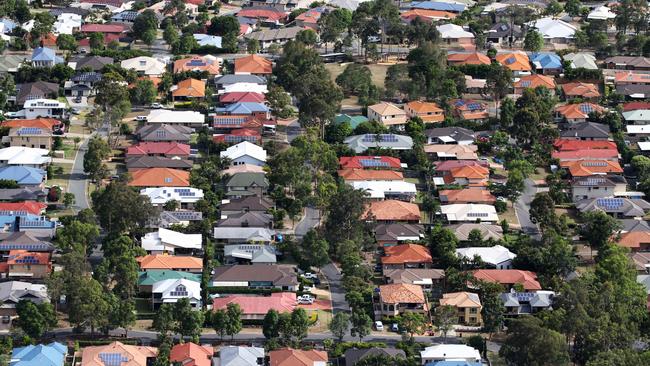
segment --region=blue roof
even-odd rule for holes
[[[0,179],[8,180],[12,180],[16,181],[20,185],[37,185],[42,183],[45,175],[45,171],[41,169],[29,167],[21,166],[6,166],[0,168]]]
[[[14,213],[12,214],[0,215],[0,227],[5,227],[7,231],[14,232],[25,229],[39,229],[56,228],[56,222],[50,221],[47,217],[29,214]],[[18,226],[15,224],[18,222]]]
[[[265,105],[261,103],[249,102],[238,102],[229,105],[221,110],[231,114],[251,114],[257,112],[268,112],[269,108]]]
[[[467,7],[463,4],[459,4],[442,2],[428,1],[422,1],[420,2],[416,2],[411,4],[411,8],[420,9],[433,10],[455,12],[463,12]]]
[[[560,58],[557,54],[548,52],[542,53],[533,53],[530,57],[530,61],[540,68],[545,69],[558,69],[562,68],[562,62]]]
[[[6,18],[2,18],[1,20],[0,18],[0,23],[2,23],[4,24],[5,32],[8,33],[12,32],[13,30],[17,25],[15,22],[10,19]]]
[[[56,57],[55,51],[49,48],[43,47],[39,47],[35,49],[34,50],[32,54],[32,61],[54,61]]]
[[[67,353],[67,347],[59,342],[54,342],[47,345],[40,344],[35,346],[33,345],[13,349],[10,366],[63,366],[65,357]]]

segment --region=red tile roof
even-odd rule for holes
[[[29,264],[48,265],[50,264],[50,253],[40,252],[31,252],[24,250],[11,250],[8,257],[7,262],[8,265],[23,264],[27,264],[20,261],[28,258],[35,261],[35,263],[30,262]]]
[[[384,168],[401,169],[401,162],[399,158],[397,158],[386,156],[354,156],[352,157],[342,157],[338,160],[342,168],[366,169],[371,168]],[[379,162],[386,165],[376,167],[372,166],[364,166],[362,161],[372,161]]]
[[[357,169],[343,169],[338,171],[338,175],[347,181],[357,181],[380,180],[403,180],[404,178],[402,173],[397,171],[391,170],[379,170]]]
[[[477,52],[471,53],[460,53],[448,54],[447,59],[449,63],[457,64],[482,65],[480,64],[488,65],[492,63],[489,57],[481,53]]]
[[[128,147],[126,154],[128,156],[151,155],[185,156],[190,154],[190,146],[186,144],[182,144],[177,142],[142,142],[137,145]]]
[[[129,186],[138,187],[187,187],[190,185],[189,181],[190,173],[186,171],[176,169],[164,168],[150,168],[136,171],[132,173],[132,179],[128,184]]]
[[[585,140],[563,139],[557,139],[553,144],[555,149],[559,151],[570,151],[585,150],[596,149],[613,150],[617,150],[617,146],[613,141],[597,140]]]
[[[372,216],[375,220],[384,221],[420,221],[420,211],[417,204],[395,200],[385,200],[383,201],[374,201],[370,202],[364,217],[369,218]]]
[[[542,290],[541,286],[537,280],[537,276],[534,272],[510,269],[481,269],[473,272],[473,276],[477,279],[509,286],[516,284],[521,284],[526,291]]]
[[[328,359],[327,352],[323,351],[311,350],[306,351],[304,350],[299,350],[288,348],[271,351],[267,354],[269,355],[270,366],[313,366],[317,362],[327,363]]]
[[[432,257],[427,247],[422,245],[412,244],[403,244],[384,248],[385,254],[381,259],[383,264],[396,264],[419,263],[432,263]]]
[[[585,111],[591,111],[601,113],[606,109],[599,105],[592,103],[585,102],[587,103],[569,104],[557,107],[555,111],[560,114],[567,119],[586,119],[589,115],[590,112]]]
[[[124,25],[116,24],[84,24],[81,28],[81,32],[88,33],[92,33],[96,32],[101,33],[121,33],[125,32],[126,28]]]
[[[618,244],[621,246],[632,249],[632,250],[639,249],[643,246],[650,246],[650,232],[644,231],[636,231],[634,232],[628,232],[621,234]]]
[[[545,75],[535,74],[524,76],[514,83],[514,88],[535,88],[540,86],[545,87],[549,89],[554,89],[556,85],[553,78]]]
[[[234,303],[239,305],[244,315],[265,315],[269,310],[273,309],[281,313],[286,312],[291,313],[296,306],[296,294],[289,292],[281,292],[279,293],[274,293],[269,296],[243,295],[230,295],[223,297],[215,298],[213,301],[213,310],[225,309],[229,303]]]
[[[478,165],[469,165],[465,166],[462,166],[450,169],[450,173],[451,177],[457,178],[480,179],[487,179],[489,176],[489,169],[485,167]]]
[[[260,19],[264,19],[272,21],[276,21],[284,19],[287,17],[287,14],[280,11],[269,8],[269,9],[250,8],[248,9],[245,8],[241,10],[236,14],[239,17],[251,18]]]
[[[381,301],[388,304],[422,304],[426,303],[425,297],[421,286],[413,284],[388,284],[379,286]]]
[[[532,70],[529,59],[527,55],[523,53],[506,53],[502,54],[496,54],[496,61],[513,71],[528,71]]]
[[[572,177],[582,177],[595,175],[614,174],[618,174],[623,173],[623,170],[617,161],[599,160],[578,160],[580,161],[568,162],[562,165],[562,167],[567,168]]]
[[[452,190],[443,190],[439,191],[440,198],[445,197],[447,203],[493,203],[497,200],[487,189],[473,188],[466,188],[468,189]]]
[[[556,151],[552,153],[552,158],[562,161],[574,160],[593,159],[597,160],[602,159],[611,160],[618,159],[618,151],[609,149],[581,149],[583,150],[561,151]]]
[[[650,102],[644,102],[640,101],[638,102],[631,102],[623,104],[623,112],[632,111],[642,109],[650,109]]]
[[[573,83],[562,84],[562,89],[565,95],[569,97],[597,98],[601,96],[597,86],[591,83],[573,82]]]
[[[220,95],[219,100],[222,103],[251,102],[262,103],[266,101],[265,95],[261,93],[251,92],[230,92],[232,93],[227,93]]]
[[[442,161],[435,163],[436,166],[435,171],[440,172],[450,171],[454,168],[465,166],[477,166],[488,167],[489,165],[488,163],[483,161],[469,160],[445,160],[447,161]]]
[[[214,353],[214,348],[210,346],[206,346],[198,345],[191,342],[174,345],[170,352],[169,361],[174,362],[178,362],[184,366],[211,366],[212,362],[212,357]]]
[[[191,78],[189,78],[179,82],[176,86],[177,88],[172,91],[172,97],[184,97],[201,98],[205,97],[205,92],[206,84],[204,81]]]
[[[0,211],[26,212],[35,215],[40,215],[44,212],[47,207],[48,206],[44,203],[33,201],[24,201],[22,202],[0,202]]]
[[[0,122],[0,126],[3,127],[15,128],[24,127],[30,127],[47,129],[52,130],[54,127],[63,125],[61,121],[53,118],[38,118],[36,119],[14,119],[2,121]]]

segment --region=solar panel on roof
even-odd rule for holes
[[[175,192],[179,194],[179,196],[184,197],[193,197],[195,196],[195,192],[188,188],[181,188],[177,189],[174,189]]]
[[[380,140],[383,142],[397,142],[398,140],[396,135],[390,134],[384,134],[380,135]]]
[[[387,167],[389,166],[388,162],[380,161],[382,160],[366,159],[360,159],[360,162],[362,166],[367,167]]]
[[[19,135],[27,134],[32,135],[40,135],[42,132],[43,131],[39,128],[31,127],[24,127],[20,129],[19,129],[17,133]]]
[[[363,137],[362,141],[365,142],[375,142],[376,140],[376,135],[371,134],[367,134]]]
[[[509,57],[506,61],[505,60],[506,64],[511,64],[515,62],[517,60],[513,57]]]
[[[101,353],[100,352],[99,357],[101,359],[105,366],[121,366],[123,362],[124,363],[128,362],[129,360],[127,357],[119,353]]]
[[[593,106],[589,104],[581,104],[579,107],[582,112],[587,114],[593,112],[594,110]]]
[[[587,167],[604,167],[608,165],[607,162],[601,161],[588,161],[582,163],[582,166]]]
[[[471,110],[477,110],[482,108],[482,105],[478,103],[471,103],[468,105],[468,109]]]
[[[523,87],[530,87],[531,83],[531,81],[525,80],[527,81],[523,81],[519,84]]]
[[[619,198],[602,198],[596,200],[596,204],[600,207],[601,207],[607,210],[615,210],[620,208],[624,205],[625,201],[623,199]]]
[[[488,213],[480,212],[471,212],[466,215],[469,217],[488,217]]]

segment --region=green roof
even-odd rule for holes
[[[226,184],[227,187],[249,187],[256,186],[266,188],[270,185],[264,173],[250,172],[235,173]]]
[[[138,286],[148,286],[153,284],[159,281],[170,279],[185,279],[192,280],[197,282],[201,282],[201,275],[187,272],[168,270],[151,270],[144,272],[139,272],[138,279]]]
[[[334,123],[336,124],[340,124],[344,122],[348,122],[353,129],[354,129],[360,124],[368,121],[368,118],[364,116],[360,115],[355,115],[353,116],[345,114],[340,114],[335,117]]]

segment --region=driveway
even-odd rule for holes
[[[529,178],[525,180],[525,187],[524,191],[515,204],[515,212],[521,227],[522,232],[529,235],[535,239],[540,241],[541,237],[539,227],[530,220],[530,205],[535,196],[538,191],[533,180]]]
[[[345,297],[345,292],[342,287],[341,282],[341,273],[337,267],[332,263],[330,263],[323,267],[321,271],[323,275],[326,279],[329,284],[330,291],[331,295],[331,302],[333,314],[340,311],[348,312],[350,311],[350,307]]]
[[[320,222],[320,210],[306,206],[304,215],[295,227],[294,232],[297,239],[301,238],[310,230],[316,227]]]

